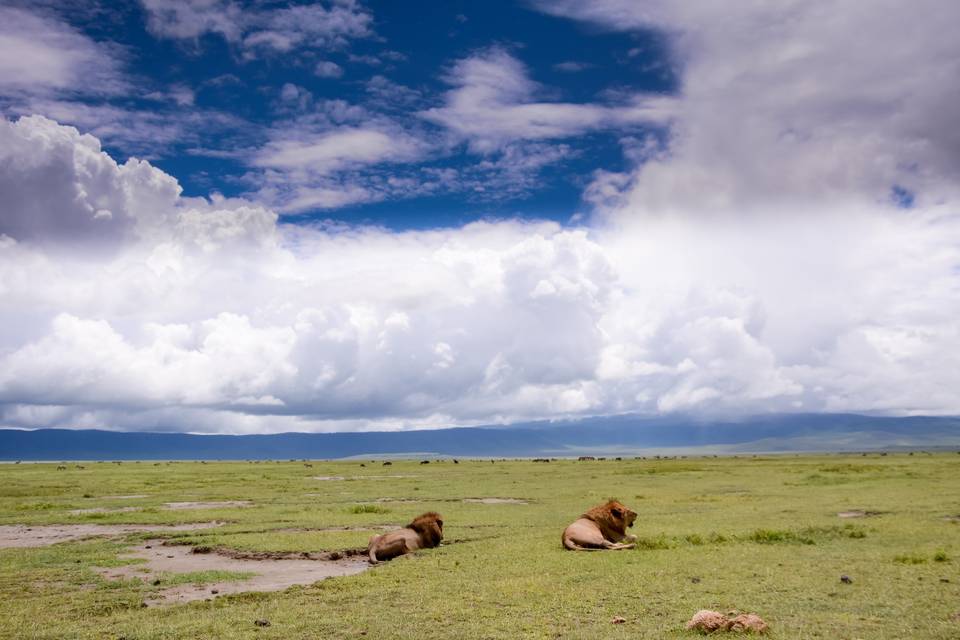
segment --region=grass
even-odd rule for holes
[[[960,523],[944,518],[960,512],[960,455],[889,456],[784,456],[534,463],[523,461],[462,461],[458,464],[397,461],[387,468],[369,461],[315,462],[309,469],[300,461],[211,463],[85,463],[58,471],[56,464],[0,465],[0,524],[124,523],[165,524],[221,520],[222,528],[165,533],[179,543],[253,551],[299,552],[363,548],[373,532],[404,524],[419,513],[433,509],[444,516],[447,545],[381,565],[361,574],[271,593],[247,593],[171,607],[140,607],[147,594],[170,584],[226,580],[210,574],[162,574],[160,586],[137,580],[109,581],[93,568],[123,565],[125,547],[154,534],[136,534],[117,540],[98,538],[35,548],[0,549],[0,594],[4,612],[0,638],[169,640],[204,637],[230,640],[284,638],[697,638],[682,626],[700,608],[758,612],[773,628],[772,638],[956,638],[960,591],[954,560],[960,546]],[[637,511],[638,549],[618,552],[576,553],[561,550],[560,533],[578,514],[613,494]],[[165,502],[250,500],[252,507],[170,511]],[[486,504],[463,501],[464,497],[518,497],[528,504]],[[837,517],[837,512],[868,509],[883,515],[850,522]],[[72,514],[75,508],[136,506],[139,511]],[[344,477],[344,481],[320,481],[315,476]],[[625,624],[610,624],[615,615],[625,617]],[[257,619],[269,619],[270,627],[255,626]]]

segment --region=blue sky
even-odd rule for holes
[[[956,106],[960,101],[960,4],[929,0],[860,3],[808,0],[732,4],[691,0],[530,0],[518,3],[241,2],[237,0],[140,0],[136,2],[13,0],[0,10],[0,427],[50,427],[245,433],[429,428],[618,415],[724,417],[777,413],[960,414],[960,133]]]
[[[142,6],[132,3],[73,4],[46,9],[98,43],[109,44],[127,89],[107,93],[78,89],[72,99],[84,106],[113,106],[131,113],[121,129],[109,131],[109,114],[97,123],[87,111],[71,119],[70,108],[50,109],[63,122],[93,130],[113,157],[143,156],[179,179],[186,195],[204,195],[212,191],[266,201],[287,215],[381,224],[397,229],[455,225],[486,217],[537,217],[565,222],[584,211],[580,196],[595,170],[622,171],[629,163],[629,149],[638,140],[664,131],[636,118],[590,124],[559,123],[547,134],[524,132],[536,125],[520,120],[492,144],[478,146],[476,134],[458,131],[457,125],[471,114],[453,112],[448,123],[428,117],[430,109],[443,109],[456,82],[472,81],[458,76],[457,65],[470,60],[509,60],[528,87],[504,99],[587,108],[621,108],[636,95],[676,92],[677,78],[665,35],[654,29],[620,32],[546,14],[524,2],[356,3],[257,2],[236,5],[232,15],[224,3],[187,3],[174,10],[176,3],[148,2]],[[320,136],[346,128],[378,130],[405,137],[412,148],[393,155],[386,150],[313,178],[291,175],[301,167],[284,166],[286,175],[274,174],[267,194],[263,174],[275,167],[251,166],[251,157],[276,136]],[[298,191],[321,185],[331,192],[319,203],[294,204]],[[259,35],[282,33],[271,21],[286,13],[291,16],[282,37],[296,39],[252,44]],[[152,126],[180,132],[160,146],[150,137]],[[331,20],[335,12],[343,13],[344,25],[308,27],[309,20]],[[36,108],[29,102],[7,106],[12,113]],[[403,181],[402,186],[385,184],[389,177]],[[320,11],[294,18],[292,11]],[[224,19],[218,26],[210,15]]]

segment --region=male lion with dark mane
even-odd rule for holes
[[[565,529],[562,536],[563,547],[570,550],[597,550],[608,549],[612,550],[627,549],[635,547],[636,536],[625,533],[626,529],[633,526],[637,514],[618,501],[610,499],[607,503],[592,508]]]
[[[379,535],[371,537],[367,550],[370,564],[375,564],[383,560],[388,560],[421,548],[433,548],[439,545],[443,537],[443,519],[437,512],[427,512],[417,517],[404,528]]]

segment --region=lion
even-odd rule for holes
[[[379,535],[370,538],[367,549],[369,562],[373,564],[424,548],[433,548],[438,546],[443,538],[443,521],[441,515],[435,512],[428,512],[418,516],[404,528]]]
[[[636,536],[625,533],[626,529],[633,526],[637,514],[618,501],[611,499],[607,503],[592,508],[565,529],[562,536],[563,547],[570,550],[597,550],[608,549],[612,550],[629,549],[635,547]]]

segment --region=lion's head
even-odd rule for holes
[[[443,537],[443,521],[441,515],[435,512],[427,512],[415,518],[407,527],[416,532],[419,536],[423,547],[430,548],[438,546]]]
[[[626,533],[626,529],[633,526],[638,514],[616,500],[612,499],[606,503],[593,508],[581,516],[598,524],[605,534],[613,531],[621,537]]]

